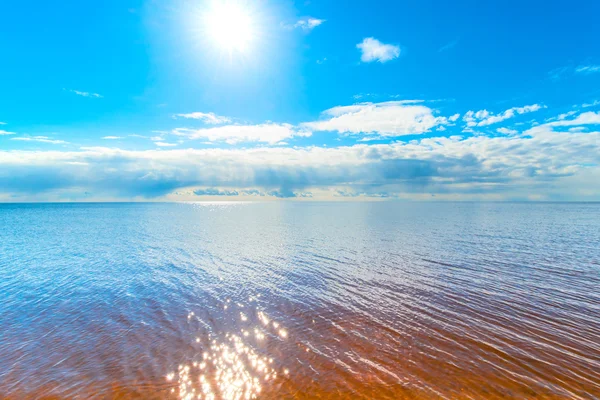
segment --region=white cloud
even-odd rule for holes
[[[456,113],[458,114],[451,115],[453,116],[448,117],[448,120],[452,122],[456,122],[459,119],[460,115],[460,114]]]
[[[476,112],[472,111],[468,111],[464,116],[463,119],[469,127],[478,126],[486,126],[500,122],[513,117],[519,114],[534,112],[547,107],[539,104],[535,104],[531,105],[527,105],[522,107],[513,107],[499,114],[493,114],[486,110],[481,110]]]
[[[52,144],[67,144],[68,142],[61,140],[50,139],[49,137],[43,136],[36,136],[28,137],[30,136],[27,136],[23,137],[19,137],[11,138],[11,140],[19,141],[38,142]]]
[[[1,122],[0,120],[0,125],[6,125],[6,123],[5,122]]]
[[[296,28],[300,28],[305,31],[311,31],[311,30],[325,22],[327,20],[308,17],[307,18],[303,18],[299,20],[295,23],[293,27]]]
[[[497,129],[497,132],[502,134],[511,135],[517,134],[519,132],[516,130],[510,129],[503,127]]]
[[[0,136],[5,135],[13,135],[17,133],[14,132],[7,131],[3,130],[0,130]]]
[[[155,145],[161,147],[174,147],[178,145],[174,143],[170,143],[159,141],[154,142]]]
[[[398,136],[424,133],[436,126],[446,124],[447,118],[433,116],[433,110],[423,105],[411,105],[412,101],[391,101],[379,103],[364,103],[348,106],[338,106],[325,111],[324,115],[331,118],[325,120],[305,123],[302,125],[317,131],[336,131],[343,134],[347,133],[354,134],[358,133],[373,134],[384,136]]]
[[[229,144],[235,144],[247,142],[258,142],[274,144],[293,137],[304,137],[311,136],[311,132],[305,129],[301,129],[285,123],[281,124],[268,122],[263,124],[253,125],[227,125],[218,127],[199,129],[177,128],[172,133],[176,135],[185,136],[191,139],[207,139],[211,142],[223,141]]]
[[[210,124],[221,124],[231,122],[231,120],[229,117],[221,116],[215,114],[211,112],[207,113],[197,112],[191,112],[193,113],[181,114],[177,114],[173,117],[177,117],[189,119],[194,119],[201,120],[205,123]]]
[[[597,73],[600,72],[600,65],[583,65],[576,67],[575,70],[576,73],[585,74]]]
[[[567,112],[559,115],[557,118],[558,120],[562,120],[565,119],[570,116],[577,114],[577,111],[572,110],[572,111]]]
[[[97,93],[87,92],[84,91],[72,90],[73,89],[69,90],[69,91],[75,94],[83,97],[98,98],[102,98],[103,96]]]
[[[106,136],[101,138],[104,140],[115,140],[122,139],[122,137],[118,136]]]
[[[571,120],[564,119],[552,122],[547,123],[546,125],[553,126],[563,126],[586,125],[593,125],[600,124],[600,112],[586,112],[579,115],[575,118]]]
[[[0,151],[0,185],[5,193],[52,193],[68,190],[99,192],[106,196],[154,198],[167,195],[183,188],[198,187],[275,190],[281,196],[293,196],[312,188],[331,190],[348,187],[355,193],[408,194],[434,193],[459,199],[485,195],[497,199],[513,198],[535,192],[547,199],[599,199],[600,192],[600,132],[556,132],[553,125],[545,124],[528,130],[522,135],[423,138],[406,143],[344,146],[334,148],[312,147],[304,148],[194,149],[131,151],[109,148],[84,148],[79,151]],[[596,121],[585,116],[584,121]]]
[[[367,37],[360,43],[355,46],[361,50],[361,61],[366,62],[371,62],[376,61],[383,63],[399,57],[401,51],[399,46],[390,44],[385,44],[372,37]]]
[[[600,105],[600,100],[595,100],[591,103],[586,103],[582,104],[582,107],[586,108],[590,107],[594,107],[595,106]]]
[[[549,72],[549,77],[554,81],[558,81],[566,75],[572,75],[576,74],[587,75],[600,72],[600,65],[580,65],[576,67],[572,66],[566,66],[554,69]]]

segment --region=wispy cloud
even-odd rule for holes
[[[68,142],[62,140],[50,139],[49,137],[45,136],[26,136],[22,137],[18,137],[12,138],[10,140],[20,141],[35,142],[45,143],[52,144],[67,144]]]
[[[122,137],[120,136],[105,136],[101,138],[104,140],[115,140],[122,139]]]
[[[16,132],[12,132],[4,130],[0,130],[0,136],[5,135],[12,135],[16,134]]]
[[[476,112],[472,111],[468,111],[464,116],[463,119],[467,124],[468,127],[481,126],[486,126],[494,124],[516,116],[516,115],[534,112],[546,107],[538,104],[531,105],[527,105],[522,107],[513,107],[499,114],[494,114],[485,109]]]
[[[571,70],[571,67],[564,66],[566,67],[559,67],[549,71],[548,75],[551,80],[555,81],[559,81],[565,74]]]
[[[210,124],[220,124],[227,123],[231,122],[231,118],[223,116],[217,115],[211,112],[206,113],[200,112],[191,112],[193,113],[176,114],[173,118],[181,118],[201,120],[205,123]]]
[[[178,145],[174,143],[170,143],[161,141],[156,141],[153,143],[157,146],[162,147],[174,147]]]
[[[503,127],[499,128],[497,128],[497,132],[502,134],[511,135],[517,134],[519,132],[516,130],[510,129]]]
[[[319,121],[304,123],[303,126],[316,131],[336,131],[343,134],[355,134],[359,133],[374,134],[381,136],[399,136],[425,133],[435,126],[448,123],[447,118],[434,116],[434,110],[424,105],[414,105],[421,100],[409,100],[407,101],[393,101],[378,103],[363,103],[347,106],[339,106],[326,110],[323,114],[327,119]]]
[[[211,128],[199,129],[177,128],[172,133],[177,135],[186,136],[191,139],[207,139],[212,142],[216,142],[221,141],[230,144],[235,144],[247,142],[259,142],[271,144],[275,144],[287,139],[298,136],[302,137],[311,136],[311,132],[305,129],[296,127],[290,124],[265,123],[256,125],[228,125]]]
[[[295,28],[300,28],[306,32],[310,31],[316,27],[327,21],[323,19],[319,19],[311,17],[304,17],[306,18],[302,18],[296,22],[293,26]]]
[[[566,119],[566,118],[576,114],[579,112],[577,111],[573,110],[559,115],[555,118],[552,118],[547,120],[548,122],[555,119],[562,120]]]
[[[564,126],[587,125],[600,125],[600,112],[593,112],[585,112],[580,114],[576,117],[570,120],[565,119],[561,119],[557,121],[550,122],[545,125],[550,126]]]
[[[0,125],[6,125],[6,122],[1,122],[0,120]]]
[[[70,92],[83,97],[94,98],[103,98],[103,96],[97,93],[82,91],[70,89],[68,89],[69,93]],[[66,90],[67,90],[67,89],[63,89]]]
[[[379,97],[375,94],[371,93],[359,93],[354,95],[351,97],[355,100],[359,100],[369,98],[374,98]],[[394,97],[396,96],[392,96],[390,97]]]
[[[454,40],[446,44],[438,49],[438,52],[443,52],[449,50],[453,48],[458,44],[459,40],[457,39]]]
[[[575,74],[584,75],[588,75],[600,72],[600,65],[591,65],[593,64],[583,65],[583,64],[575,67],[573,66],[565,66],[553,69],[548,74],[551,80],[555,81],[559,81],[566,75],[571,76]]]
[[[587,108],[596,106],[600,105],[600,100],[594,100],[594,101],[590,103],[586,103],[582,104],[583,109],[584,108]]]
[[[368,37],[355,46],[361,51],[361,61],[366,62],[371,62],[376,61],[382,63],[384,63],[399,57],[401,51],[399,46],[391,44],[385,44],[372,37]]]
[[[581,65],[575,68],[575,72],[579,74],[587,74],[596,73],[600,72],[600,65]]]

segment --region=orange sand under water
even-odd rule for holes
[[[562,321],[540,321],[540,326],[517,326],[507,315],[479,314],[462,316],[464,320],[477,319],[481,327],[485,321],[490,329],[449,328],[442,312],[426,326],[412,329],[409,324],[395,326],[358,314],[340,314],[331,309],[315,314],[289,309],[295,325],[285,326],[262,312],[247,306],[225,303],[230,313],[241,315],[236,324],[239,331],[196,336],[191,342],[156,343],[156,338],[141,338],[145,345],[158,347],[152,351],[161,360],[161,352],[181,355],[180,363],[164,376],[154,376],[155,369],[147,367],[147,358],[123,360],[118,354],[104,354],[104,374],[86,375],[87,358],[61,360],[81,367],[80,374],[59,382],[50,382],[32,392],[16,391],[4,399],[54,399],[79,398],[131,399],[358,399],[482,399],[519,398],[523,399],[596,398],[600,396],[600,360],[597,342],[573,341],[555,337],[547,327]],[[19,375],[3,382],[3,387],[18,385]],[[70,380],[78,383],[72,392],[64,384]],[[196,315],[190,312],[187,323],[193,328]],[[582,326],[580,334],[592,334]],[[55,360],[60,361],[61,355],[57,352]],[[114,365],[111,360],[122,360]],[[426,314],[434,311],[419,310]]]

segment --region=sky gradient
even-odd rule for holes
[[[600,201],[600,29],[600,2],[505,1],[501,4],[476,1],[347,1],[270,1],[108,0],[100,2],[65,1],[58,3],[25,0],[0,4],[0,201],[60,201],[263,200],[365,200],[370,199]]]

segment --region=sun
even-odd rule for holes
[[[204,20],[206,32],[211,43],[221,50],[231,52],[247,52],[255,39],[256,33],[255,21],[253,19],[250,10],[244,7],[243,3],[239,1],[214,1],[204,16]]]

